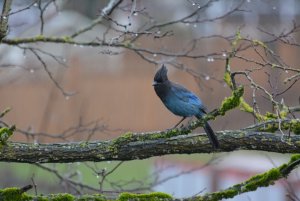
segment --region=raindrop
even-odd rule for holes
[[[62,60],[65,64],[67,61],[67,59],[63,58]]]
[[[189,23],[185,23],[186,26],[189,26],[191,24]]]
[[[80,49],[81,48],[85,47],[83,45],[79,45]]]
[[[193,27],[196,28],[197,26],[197,24],[194,24]]]
[[[208,57],[207,60],[209,62],[213,62],[214,60],[214,58],[212,57]]]
[[[156,57],[158,55],[155,53],[154,52],[153,57]]]
[[[30,73],[34,73],[36,71],[34,69],[30,69]]]
[[[250,1],[252,0],[247,0],[248,3],[252,2]]]
[[[7,16],[2,16],[3,19],[7,19]]]
[[[70,96],[65,96],[65,100],[69,100],[70,98]]]
[[[158,31],[155,33],[160,34],[161,34],[161,31]]]
[[[202,6],[198,5],[198,9],[202,8],[200,7]]]
[[[134,12],[133,14],[134,16],[138,16],[138,12]]]
[[[75,47],[77,47],[77,44],[72,45]]]
[[[225,52],[221,55],[224,57],[227,57],[227,54]]]
[[[272,9],[275,10],[278,8],[275,6],[273,6]]]
[[[99,175],[96,175],[96,178],[99,179]]]
[[[206,76],[205,79],[206,80],[208,80],[206,81],[210,80],[210,77],[208,76]]]
[[[194,6],[197,4],[194,2],[191,4]]]
[[[138,34],[138,33],[136,33],[135,35],[137,38]]]
[[[287,70],[285,70],[285,73],[289,73],[289,71]]]
[[[38,5],[38,3],[34,3],[33,6],[37,7]]]

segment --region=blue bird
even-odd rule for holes
[[[167,69],[164,64],[163,66],[157,71],[155,75],[153,84],[155,92],[167,108],[174,114],[183,117],[174,127],[177,127],[182,121],[188,117],[194,116],[199,119],[200,119],[206,114],[205,107],[200,99],[193,93],[182,86],[173,82],[169,81],[167,74]],[[214,132],[208,123],[209,122],[205,122],[203,127],[208,136],[213,148],[219,148],[219,143],[216,136]]]

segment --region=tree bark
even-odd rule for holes
[[[156,156],[171,154],[187,154],[200,153],[223,152],[230,152],[236,150],[257,150],[281,153],[300,153],[300,136],[292,136],[284,141],[282,139],[282,135],[278,134],[249,131],[241,131],[243,130],[217,132],[219,143],[220,141],[220,149],[214,150],[205,134],[184,134],[179,130],[171,130],[167,132],[140,133],[136,134],[132,133],[127,133],[115,139],[106,141],[84,142],[46,144],[21,143],[17,142],[9,142],[5,145],[1,145],[0,150],[0,161],[10,162],[33,163],[61,163],[89,161],[99,162],[100,161],[110,161],[114,160],[125,161],[139,159],[144,159]]]

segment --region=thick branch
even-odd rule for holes
[[[180,130],[173,130],[166,132],[158,132],[143,134],[138,134],[128,133],[115,139],[107,141],[49,144],[35,144],[27,143],[7,142],[7,144],[2,146],[0,154],[0,161],[12,162],[35,163],[62,163],[84,161],[107,161],[116,160],[125,161],[129,160],[142,159],[169,154],[189,154],[196,153],[227,152],[237,150],[259,150],[282,153],[300,153],[300,136],[293,136],[286,142],[282,142],[282,136],[277,134],[248,131],[223,131],[217,133],[221,146],[220,150],[214,150],[205,134],[192,134],[184,135]]]

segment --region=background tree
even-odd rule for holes
[[[13,186],[22,187],[0,190],[0,196],[13,199],[32,199],[42,193],[67,192],[73,194],[53,196],[76,199],[85,194],[100,193],[104,195],[91,195],[90,198],[113,199],[161,199],[172,200],[179,196],[191,200],[216,200],[236,196],[269,185],[282,178],[286,178],[299,164],[299,154],[292,157],[280,155],[280,163],[277,155],[263,152],[265,160],[275,168],[233,185],[220,187],[220,183],[227,180],[222,175],[208,178],[214,185],[206,190],[208,183],[199,187],[194,183],[196,191],[183,194],[171,191],[165,191],[174,194],[174,198],[164,193],[142,194],[131,194],[127,192],[142,193],[163,190],[170,180],[207,168],[222,169],[228,159],[226,152],[241,150],[267,151],[277,153],[299,153],[300,109],[299,81],[300,76],[299,61],[299,2],[290,0],[284,3],[280,1],[219,1],[215,0],[199,1],[136,1],[112,0],[104,2],[94,1],[21,1],[3,0],[0,20],[1,60],[1,109],[0,151],[2,188]],[[156,96],[151,85],[155,71],[162,64],[167,64],[172,79],[182,83],[201,97],[210,112],[204,118],[210,121],[218,136],[222,148],[215,153],[201,128],[202,120],[184,122],[185,126],[178,129],[166,130],[179,120],[167,111]],[[175,157],[177,162],[182,161],[186,164],[196,161],[197,165],[172,173],[174,166],[169,164]],[[286,199],[300,200],[290,180],[286,180]],[[238,152],[247,162],[234,160],[234,164],[245,163],[249,166],[257,160],[249,160],[253,155],[243,152]],[[147,159],[154,156],[198,153],[193,155],[169,156]],[[31,189],[35,190],[29,195],[24,192]],[[208,156],[200,153],[214,153]],[[271,167],[262,165],[264,170]],[[294,174],[292,180],[298,179]],[[44,182],[47,177],[50,182]]]

